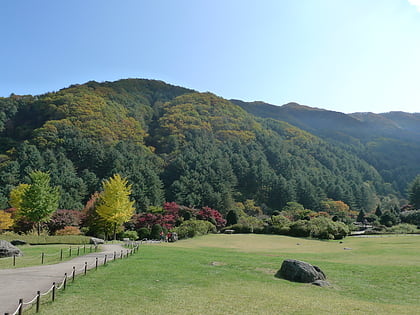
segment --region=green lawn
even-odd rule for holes
[[[420,236],[397,236],[377,238],[346,238],[344,242],[308,240],[279,236],[253,235],[209,235],[203,237],[167,244],[143,245],[138,254],[127,259],[120,260],[94,271],[90,271],[86,277],[80,277],[63,292],[59,293],[56,302],[42,307],[42,314],[70,314],[76,312],[82,314],[411,314],[420,314]],[[301,259],[316,265],[323,269],[332,285],[326,289],[307,284],[294,283],[273,277],[285,258]]]
[[[23,255],[15,258],[15,260],[11,257],[0,258],[0,269],[18,268],[38,265],[45,264],[52,264],[71,259],[79,255],[90,253],[91,251],[95,251],[95,247],[91,245],[74,245],[54,244],[49,245],[30,245],[16,246],[22,251]],[[42,259],[42,253],[44,253],[43,257]]]

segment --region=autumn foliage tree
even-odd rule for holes
[[[7,230],[11,228],[14,222],[11,216],[11,213],[7,212],[4,210],[0,210],[0,232],[3,230]]]
[[[103,182],[103,190],[100,197],[98,205],[96,208],[96,212],[106,224],[112,225],[114,237],[116,240],[116,235],[117,227],[128,221],[134,213],[134,201],[130,201],[131,187],[126,179],[122,178],[119,174],[115,174],[114,176]]]

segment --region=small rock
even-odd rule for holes
[[[349,248],[345,247],[344,250],[352,250],[352,248]]]
[[[98,245],[99,244],[103,244],[106,242],[102,239],[96,238],[95,237],[91,237],[90,240],[90,244]]]

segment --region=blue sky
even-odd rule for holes
[[[420,0],[179,0],[76,0],[68,1],[46,0],[0,0],[0,97],[14,94],[40,94],[91,80],[112,81],[124,78],[151,78],[202,91],[209,91],[228,99],[233,98],[248,101],[260,100],[279,105],[294,101],[305,105],[348,113],[359,111],[383,112],[398,110],[420,113]]]

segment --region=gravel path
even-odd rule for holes
[[[20,297],[25,303],[31,300],[36,296],[38,289],[42,293],[50,289],[54,281],[58,286],[63,281],[65,272],[70,277],[72,274],[74,265],[77,274],[84,273],[85,262],[87,262],[88,269],[95,268],[96,262],[96,257],[98,257],[98,265],[102,265],[106,254],[108,261],[112,260],[116,251],[119,258],[123,249],[125,255],[128,250],[119,245],[100,245],[104,251],[92,253],[74,258],[74,259],[57,264],[51,265],[44,265],[29,267],[10,269],[6,269],[0,270],[0,314],[8,313],[12,314],[18,306]]]

